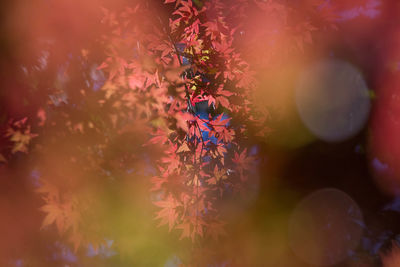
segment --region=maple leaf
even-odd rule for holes
[[[224,156],[225,153],[227,153],[227,149],[222,145],[218,145],[217,148],[218,153],[222,156]]]
[[[152,144],[164,144],[168,141],[168,137],[166,133],[162,130],[161,129],[157,129],[157,131],[154,135],[156,136],[152,137],[146,144],[143,145]]]
[[[220,104],[224,107],[230,110],[229,101],[226,97],[222,96],[218,96],[214,99],[216,99],[217,107]]]
[[[216,131],[211,131],[211,136],[215,136],[218,135],[218,141],[224,140],[225,142],[230,141],[232,141],[234,135],[234,131],[230,129],[226,129],[229,125],[231,118],[223,118],[225,114],[221,114],[209,125]]]
[[[232,158],[232,162],[236,163],[235,167],[240,173],[240,174],[242,181],[246,179],[246,178],[243,173],[244,171],[249,170],[250,170],[253,163],[254,163],[254,159],[252,156],[248,157],[247,154],[247,148],[245,148],[239,155],[236,151],[233,160]]]
[[[168,223],[169,231],[171,231],[176,222],[178,215],[177,211],[176,213],[176,209],[179,205],[179,204],[175,198],[170,194],[169,194],[166,200],[154,202],[155,205],[161,208],[162,208],[157,214],[156,219],[161,219],[161,220],[158,226],[161,226]]]
[[[218,139],[218,141],[224,140],[223,141],[226,143],[232,142],[234,137],[235,131],[231,129],[223,128],[222,131],[219,132],[220,137]]]
[[[224,180],[228,178],[226,174],[226,170],[224,169],[219,169],[217,165],[216,165],[214,169],[213,176],[213,177],[207,180],[208,183],[214,185],[218,183],[222,180]]]
[[[231,119],[232,118],[224,118],[225,115],[226,117],[226,115],[222,113],[223,114],[221,114],[214,119],[211,124],[212,125],[217,128],[220,127],[220,129],[221,129],[226,126],[228,126]]]
[[[181,229],[183,230],[181,235],[179,239],[181,240],[182,239],[187,237],[190,238],[191,234],[191,223],[189,222],[185,222],[187,223],[183,223],[176,226],[177,229]]]
[[[180,163],[179,157],[178,156],[175,152],[177,149],[177,144],[174,144],[170,143],[170,147],[169,148],[166,152],[167,156],[161,158],[161,162],[164,163],[168,164],[168,167],[167,170],[169,174],[179,167]]]
[[[182,144],[176,152],[177,153],[185,152],[189,152],[191,151],[186,142]]]
[[[18,152],[22,152],[27,153],[28,151],[28,146],[32,138],[39,136],[36,134],[31,133],[31,129],[30,125],[25,125],[28,118],[24,118],[24,119],[14,122],[12,126],[9,126],[5,135],[6,137],[10,137],[10,142],[11,140],[14,144],[14,145],[11,152],[14,154],[14,153]]]
[[[40,210],[46,212],[47,214],[44,220],[43,220],[41,228],[43,228],[49,225],[50,225],[56,221],[60,221],[60,217],[62,216],[62,211],[59,207],[59,206],[54,203],[50,204],[47,204],[40,208]]]
[[[153,185],[153,187],[149,190],[152,191],[157,191],[162,189],[163,184],[167,183],[169,181],[167,172],[162,172],[161,170],[162,174],[160,178],[160,176],[155,176],[151,178],[151,182]],[[162,168],[159,169],[163,170]]]
[[[195,119],[190,113],[184,112],[180,112],[182,113],[177,113],[175,116],[177,123],[176,124],[178,128],[180,128],[186,132],[190,131],[189,130],[188,121],[192,120],[196,120]]]
[[[194,216],[189,217],[189,220],[193,227],[193,232],[192,230],[191,237],[193,243],[197,235],[203,238],[204,234],[204,228],[207,227],[207,224],[199,214],[197,214]],[[204,208],[204,204],[203,202],[203,206]],[[200,201],[204,202],[203,200]]]

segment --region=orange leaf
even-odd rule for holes
[[[183,143],[176,152],[176,153],[187,152],[191,151],[187,144],[188,143]]]

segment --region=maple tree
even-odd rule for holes
[[[347,3],[326,4],[324,0],[303,0],[301,5],[295,2],[274,0],[235,0],[231,1],[165,0],[164,3],[157,1],[134,1],[117,8],[105,5],[97,10],[93,16],[99,24],[89,37],[72,26],[78,44],[68,47],[68,41],[52,32],[37,42],[40,52],[35,59],[24,59],[18,73],[23,82],[17,85],[19,91],[7,93],[3,100],[24,107],[20,110],[8,109],[2,121],[2,147],[0,151],[0,162],[6,165],[20,157],[25,157],[40,175],[35,185],[35,191],[42,199],[43,203],[40,209],[44,214],[42,229],[56,228],[59,234],[69,242],[76,251],[91,244],[95,250],[106,245],[105,236],[113,236],[109,221],[103,221],[106,212],[101,210],[106,201],[100,198],[106,195],[109,185],[115,183],[126,184],[130,177],[150,181],[149,192],[155,211],[154,217],[159,226],[166,225],[169,231],[179,232],[179,239],[187,239],[199,249],[204,241],[218,240],[227,233],[225,227],[228,223],[221,214],[221,202],[230,194],[242,196],[251,188],[251,180],[259,162],[253,140],[267,140],[270,133],[271,108],[258,98],[261,91],[271,89],[260,86],[266,73],[286,68],[292,58],[307,57],[314,39],[324,32],[336,31],[337,9],[343,8]]]
[[[297,11],[293,7],[274,1],[235,1],[228,3],[220,1],[165,1],[169,15],[157,10],[155,4],[140,1],[120,11],[102,9],[102,34],[91,45],[102,57],[97,65],[90,65],[96,54],[88,46],[79,48],[62,60],[67,60],[54,75],[54,82],[48,100],[40,100],[49,107],[39,107],[36,118],[24,118],[16,122],[10,121],[5,137],[11,142],[8,150],[2,152],[3,161],[18,151],[26,153],[31,142],[36,142],[34,149],[38,156],[38,168],[42,175],[37,192],[42,195],[45,203],[41,210],[46,213],[42,228],[55,224],[60,234],[67,233],[76,250],[83,243],[93,243],[97,248],[101,233],[80,231],[86,221],[94,221],[87,212],[94,205],[89,192],[80,190],[83,182],[93,187],[100,177],[107,178],[117,167],[123,169],[138,165],[137,150],[144,151],[157,145],[164,154],[154,164],[157,174],[151,178],[152,186],[151,191],[157,192],[154,204],[160,208],[155,217],[160,220],[160,225],[167,224],[169,229],[182,229],[181,239],[187,237],[194,241],[199,238],[217,238],[225,232],[222,227],[225,223],[219,217],[217,202],[227,190],[241,194],[246,188],[247,175],[256,162],[246,147],[246,139],[252,134],[264,135],[269,131],[266,122],[268,114],[265,110],[258,110],[252,103],[253,91],[256,86],[255,72],[241,55],[242,48],[236,47],[235,42],[240,42],[245,28],[243,22],[249,9],[257,9],[261,12],[271,12],[276,18],[277,27],[293,32],[286,18]],[[107,146],[120,136],[126,134],[138,134],[140,126],[152,133],[152,137],[134,150],[122,149],[116,158],[107,154]],[[23,67],[24,74],[32,81],[39,79],[39,84],[33,91],[41,90],[40,77],[51,62],[50,52],[45,52],[37,65]],[[308,21],[304,21],[302,26],[297,25],[294,45],[286,53],[293,49],[304,50],[304,45],[311,42],[311,32],[318,29]],[[247,43],[259,42],[259,35],[265,36],[271,44],[262,60],[268,61],[278,51],[269,35],[278,30],[272,27],[260,32],[250,32]],[[91,77],[77,82],[79,75],[75,68],[81,69]],[[310,13],[317,5],[319,1],[310,1]],[[66,85],[75,82],[73,91],[66,90]],[[96,108],[104,109],[102,113],[94,114],[90,111]],[[32,133],[30,123],[37,123],[36,132]],[[74,143],[67,148],[57,142]],[[53,46],[47,42],[48,49]],[[57,153],[61,148],[63,155]]]

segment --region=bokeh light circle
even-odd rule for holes
[[[366,83],[360,71],[348,63],[340,60],[326,60],[317,63],[306,69],[301,75],[297,85],[295,95],[297,108],[302,121],[313,134],[324,141],[333,142],[337,142],[345,140],[357,134],[362,128],[367,120],[370,109],[370,99]]]
[[[362,233],[363,217],[360,209],[355,201],[350,198],[347,194],[339,190],[331,188],[325,188],[317,191],[304,198],[297,206],[292,213],[289,222],[288,236],[290,245],[295,254],[304,261],[311,264],[319,266],[328,266],[336,264],[346,259],[357,246],[361,238]]]

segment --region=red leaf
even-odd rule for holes
[[[169,228],[169,231],[171,231],[176,222],[178,215],[176,211],[176,206],[177,208],[178,204],[175,198],[173,198],[171,194],[170,194],[167,199],[168,200],[162,201],[154,202],[155,205],[162,208],[157,214],[156,219],[161,219],[159,226],[166,224],[168,224]]]
[[[192,225],[189,223],[183,223],[179,225],[175,228],[180,229],[184,230],[183,231],[179,239],[181,240],[182,239],[186,237],[190,237],[191,235],[190,226]]]
[[[229,104],[230,104],[228,99],[226,97],[222,96],[218,96],[217,98],[216,96],[217,103],[219,103],[224,107],[228,109],[229,109]]]
[[[168,141],[168,137],[165,132],[159,129],[158,129],[154,137],[149,140],[144,146],[150,144],[164,144]]]

